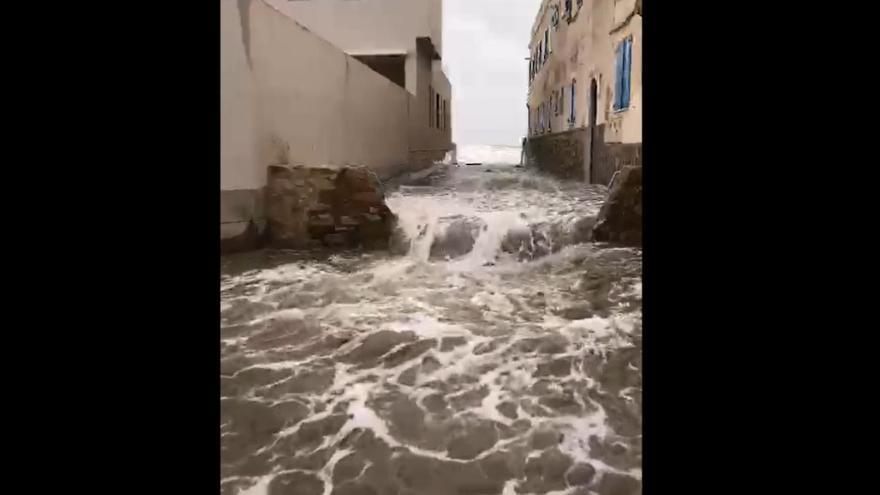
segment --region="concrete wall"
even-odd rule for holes
[[[451,148],[451,121],[448,129],[439,129],[431,123],[432,88],[451,109],[451,88],[438,59],[442,54],[442,0],[359,0],[355,1],[333,0],[268,0],[280,10],[344,51],[355,56],[398,53],[405,54],[405,87],[413,97],[410,102],[410,151],[414,153],[441,150],[440,157]]]
[[[339,167],[354,165],[367,165],[383,178],[407,170],[409,158],[409,139],[411,95],[406,91],[280,12],[265,0],[221,0],[221,236],[237,248],[250,244],[263,225],[262,198],[268,166],[278,164]]]
[[[239,5],[235,0],[220,1],[221,61],[221,86],[220,90],[221,106],[221,186],[220,217],[221,239],[241,239],[232,243],[248,243],[246,232],[250,229],[260,229],[262,225],[262,188],[266,182],[265,167],[259,166],[257,144],[257,110],[255,86],[244,45],[245,34]]]
[[[304,27],[260,0],[253,0],[251,11],[251,54],[254,78],[258,95],[259,160],[266,164],[288,163],[294,165],[328,165],[335,168],[353,165],[367,165],[380,175],[390,175],[407,161],[408,94],[396,85],[326,41],[311,33]]]
[[[540,136],[550,136],[565,131],[588,128],[590,111],[589,104],[591,80],[597,83],[596,127],[581,140],[586,148],[581,154],[584,179],[604,183],[609,170],[625,162],[632,162],[637,155],[640,164],[641,153],[632,151],[633,145],[641,144],[641,50],[642,46],[640,0],[588,0],[580,7],[573,1],[573,18],[565,19],[564,2],[557,0],[543,0],[533,25],[529,47],[532,54],[543,39],[545,30],[549,28],[552,52],[530,83],[528,96],[530,140],[536,142],[531,153],[532,164],[549,163],[552,157],[548,156],[538,159],[538,155],[563,148],[571,141],[569,137],[560,137],[561,144],[550,146],[536,141],[550,141]],[[615,72],[614,57],[615,46],[627,36],[633,36],[630,106],[622,111],[613,111],[613,92]],[[538,127],[538,110],[543,102],[550,107],[543,132]],[[575,81],[575,119],[570,123],[571,85]],[[551,21],[553,5],[559,5],[559,24],[554,28]],[[558,115],[555,110],[560,89],[563,95]],[[553,169],[567,169],[575,164],[556,165]],[[622,145],[620,150],[614,149],[618,144]]]
[[[358,53],[407,52],[407,90],[416,95],[416,68],[417,62],[416,39],[420,37],[431,38],[438,53],[442,54],[442,0],[359,0],[355,1],[319,0],[305,1],[271,0],[280,10],[297,20],[320,36],[347,52]]]

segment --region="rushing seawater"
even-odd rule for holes
[[[221,282],[221,493],[322,495],[521,494],[628,494],[641,492],[641,252],[582,242],[607,192],[600,186],[561,184],[506,164],[476,167],[448,166],[391,187],[387,202],[399,217],[402,232],[394,254],[263,252],[224,258]]]

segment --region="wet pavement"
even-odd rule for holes
[[[388,204],[400,218],[401,233],[394,253],[320,253],[265,251],[227,257],[222,260],[221,297],[221,493],[318,495],[575,494],[627,495],[641,493],[641,252],[584,242],[606,192],[601,186],[561,184],[514,167],[514,166],[444,167],[389,188]]]

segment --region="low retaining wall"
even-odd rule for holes
[[[625,166],[642,166],[642,143],[605,143],[605,128],[604,124],[596,127],[595,132],[596,137],[594,145],[589,128],[579,128],[547,135],[533,136],[527,139],[524,150],[526,165],[564,180],[575,180],[607,185],[616,171]],[[593,158],[591,164],[589,157],[591,153]]]
[[[598,144],[593,152],[593,159],[590,182],[598,184],[608,185],[615,172],[629,166],[642,166],[642,143],[606,143],[604,139],[605,125],[598,125],[596,131]]]

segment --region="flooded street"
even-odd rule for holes
[[[603,187],[560,183],[509,165],[445,166],[388,186],[387,204],[399,218],[400,234],[391,253],[344,253],[332,255],[286,251],[248,253],[223,258],[221,282],[221,492],[231,494],[361,495],[532,494],[633,494],[641,491],[641,251],[584,242],[607,192]]]

